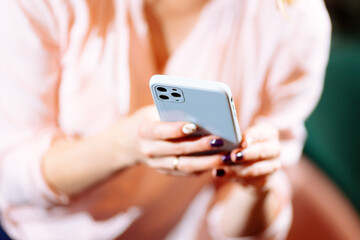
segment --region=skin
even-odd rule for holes
[[[276,209],[280,208],[282,204],[280,200],[286,198],[286,193],[281,195],[274,195],[274,191],[270,190],[264,191],[255,191],[254,189],[262,189],[266,184],[269,175],[281,167],[277,158],[280,152],[280,146],[276,129],[268,125],[260,125],[254,126],[245,131],[243,137],[245,139],[252,139],[250,144],[244,141],[240,144],[247,146],[232,150],[232,162],[236,162],[235,154],[240,151],[244,152],[244,157],[238,165],[226,166],[221,162],[222,154],[218,154],[207,156],[185,156],[189,154],[211,150],[210,141],[219,137],[213,136],[207,136],[189,141],[183,139],[188,135],[181,130],[188,122],[178,122],[172,123],[159,121],[154,105],[140,109],[132,115],[119,121],[106,130],[93,137],[72,140],[61,138],[54,141],[43,161],[43,169],[45,177],[49,183],[56,190],[71,195],[77,195],[100,181],[104,180],[119,170],[137,164],[145,164],[165,174],[189,175],[214,169],[224,169],[226,173],[223,177],[215,177],[228,180],[231,188],[225,200],[227,202],[221,226],[225,234],[231,236],[241,236],[259,232],[271,223],[276,216]],[[177,172],[173,171],[173,161],[175,156],[180,156]],[[256,207],[256,214],[244,210]],[[259,206],[258,202],[264,203]],[[126,138],[118,136],[127,136]]]
[[[107,129],[91,137],[75,139],[61,138],[55,139],[43,160],[43,171],[45,178],[55,191],[62,192],[71,196],[82,193],[95,184],[106,179],[120,170],[139,164],[146,164],[164,174],[187,175],[213,170],[214,178],[221,178],[229,187],[224,199],[225,209],[220,225],[223,232],[229,236],[245,236],[258,233],[270,224],[276,217],[281,207],[289,201],[289,192],[282,190],[283,186],[267,184],[275,172],[282,167],[278,159],[280,152],[280,146],[278,130],[272,126],[263,124],[252,126],[243,133],[243,140],[237,149],[231,152],[232,165],[224,165],[221,159],[223,154],[218,154],[202,156],[187,156],[193,153],[200,153],[213,149],[209,143],[218,136],[206,136],[196,139],[186,139],[192,132],[184,133],[182,129],[188,122],[178,122],[172,123],[159,121],[155,106],[147,106],[139,109],[132,114],[119,120]],[[182,1],[172,0],[147,0],[146,4],[151,16],[156,17],[158,22],[162,24],[163,34],[166,47],[163,51],[167,52],[169,56],[175,51],[195,23],[198,15],[207,0],[186,0]],[[217,169],[225,170],[225,175],[220,177],[215,175]],[[236,161],[236,155],[239,151],[244,154],[241,161]],[[179,164],[175,172],[173,163],[176,156],[179,160]]]

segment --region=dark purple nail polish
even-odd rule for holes
[[[235,157],[236,155],[236,161],[241,161],[243,158],[243,152],[239,152],[237,153],[236,153]]]
[[[224,143],[222,139],[212,139],[210,142],[211,147],[220,147],[224,145]]]
[[[225,174],[225,170],[223,169],[216,169],[216,176],[219,177],[223,177]]]
[[[221,159],[224,164],[231,164],[232,163],[231,160],[230,154],[225,154],[227,155],[223,155],[221,158]]]

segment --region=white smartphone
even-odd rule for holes
[[[150,87],[152,95],[162,121],[183,121],[195,123],[199,128],[198,134],[203,135],[213,134],[220,137],[224,140],[224,144],[219,151],[230,151],[239,145],[241,141],[241,134],[238,122],[235,108],[230,89],[226,84],[213,81],[200,80],[178,77],[163,75],[153,75],[150,80]]]

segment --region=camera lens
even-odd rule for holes
[[[165,95],[161,95],[158,97],[164,100],[168,100],[169,98],[169,97]]]
[[[161,92],[166,92],[167,91],[166,88],[162,87],[157,87],[157,90]]]
[[[178,98],[182,96],[178,93],[173,92],[173,93],[170,94],[174,97],[177,97]]]

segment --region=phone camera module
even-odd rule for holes
[[[166,88],[162,87],[157,87],[157,90],[161,92],[165,92],[168,90]]]
[[[163,101],[161,102],[165,104],[176,103],[176,104],[183,103],[185,100],[185,95],[182,89],[174,86],[162,85],[155,85],[152,89],[153,93],[155,93],[157,99]]]
[[[169,97],[165,95],[160,95],[159,98],[165,100],[169,100]]]

